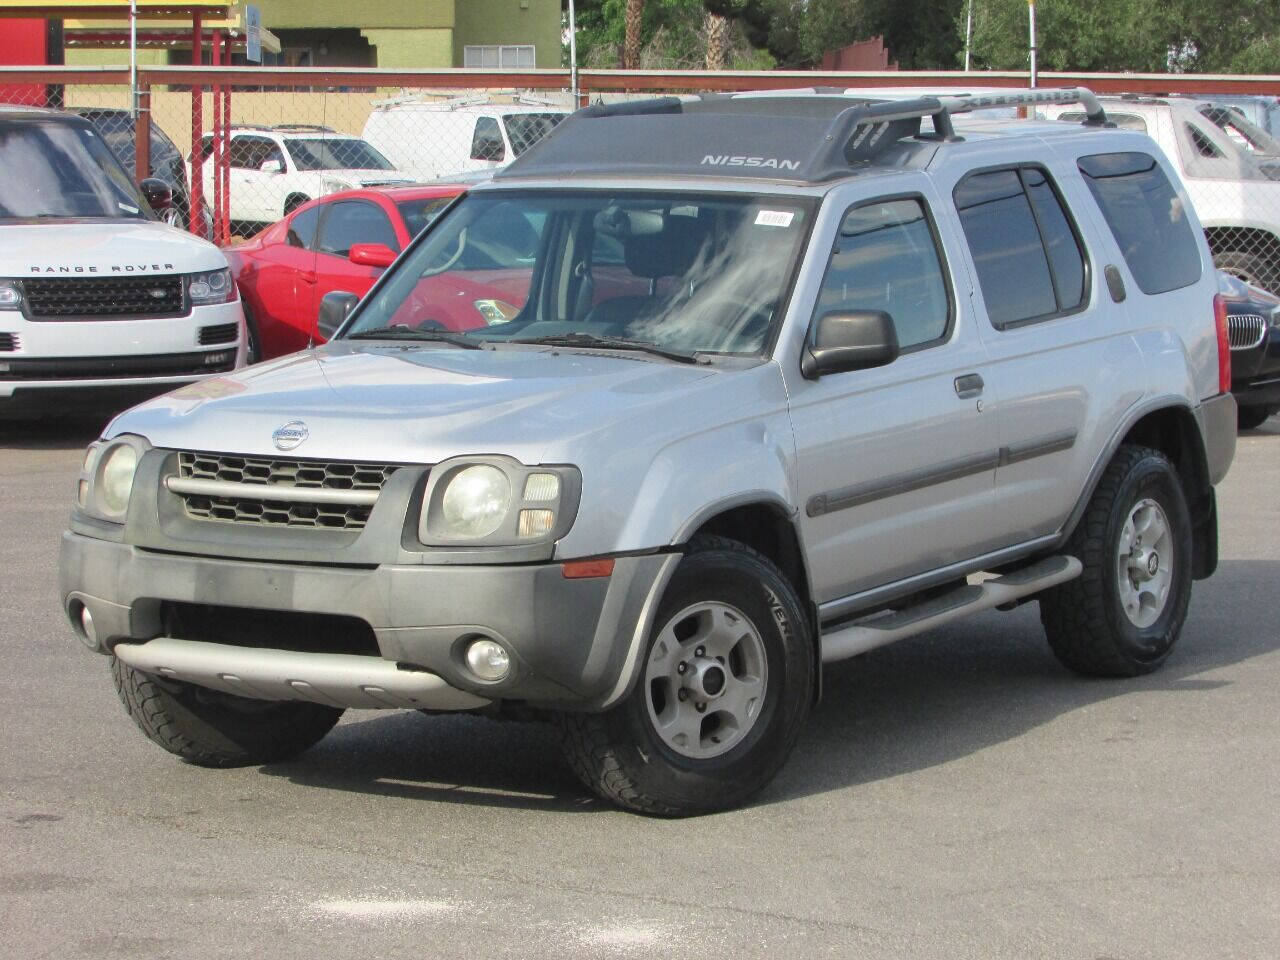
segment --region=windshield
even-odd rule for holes
[[[442,329],[489,342],[572,338],[575,346],[586,336],[654,345],[672,352],[759,355],[767,348],[782,310],[815,203],[805,198],[717,194],[580,191],[483,191],[466,196],[410,251],[364,304],[345,336],[385,331],[397,336]]]
[[[391,163],[371,145],[360,139],[334,138],[314,139],[286,139],[285,144],[298,170],[307,171],[345,169],[365,169],[388,170],[394,169]]]
[[[395,204],[405,223],[406,228],[411,237],[415,236],[428,226],[454,198],[446,196],[403,201],[399,201]]]
[[[60,122],[11,120],[0,123],[0,219],[97,217],[147,219],[151,218],[137,190],[105,143],[92,127]]]
[[[503,120],[512,149],[513,154],[517,156],[542,139],[564,120],[567,114],[547,112],[549,113],[521,113],[504,115]]]

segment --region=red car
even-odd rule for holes
[[[329,291],[344,290],[363,296],[411,239],[457,196],[466,190],[465,184],[360,189],[327,195],[304,205],[251,239],[225,251],[240,291],[249,332],[251,360],[256,361],[291,353],[321,340],[315,329],[320,300]],[[472,318],[441,318],[441,324],[456,329],[485,325],[479,314]]]

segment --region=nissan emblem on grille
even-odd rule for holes
[[[293,450],[309,437],[309,429],[303,421],[290,421],[277,428],[272,435],[272,439],[276,448],[282,451]]]

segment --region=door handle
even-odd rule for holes
[[[307,283],[315,283],[317,280],[317,273],[310,271],[300,271],[300,279]]]
[[[975,373],[960,376],[955,378],[954,383],[955,392],[960,399],[970,399],[981,395],[984,387],[984,382],[981,376]]]

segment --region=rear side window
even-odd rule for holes
[[[1152,156],[1141,152],[1092,155],[1079,158],[1078,167],[1101,210],[1136,282],[1144,294],[1153,295],[1191,285],[1200,279],[1202,266],[1199,248],[1180,199],[1163,171]]]
[[[829,312],[884,311],[892,317],[900,346],[904,349],[940,340],[946,335],[950,316],[950,301],[943,267],[935,236],[922,202],[914,197],[871,202],[847,211],[827,268],[815,312],[815,318]]]
[[[1074,312],[1084,306],[1087,292],[1085,262],[1081,244],[1057,192],[1043,170],[1031,166],[973,173],[956,186],[954,199],[973,259],[990,321],[997,328],[1048,319]]]
[[[505,159],[505,149],[500,128],[496,118],[487,116],[481,116],[477,120],[473,136],[473,140],[470,158],[474,160],[491,161],[501,161]]]

